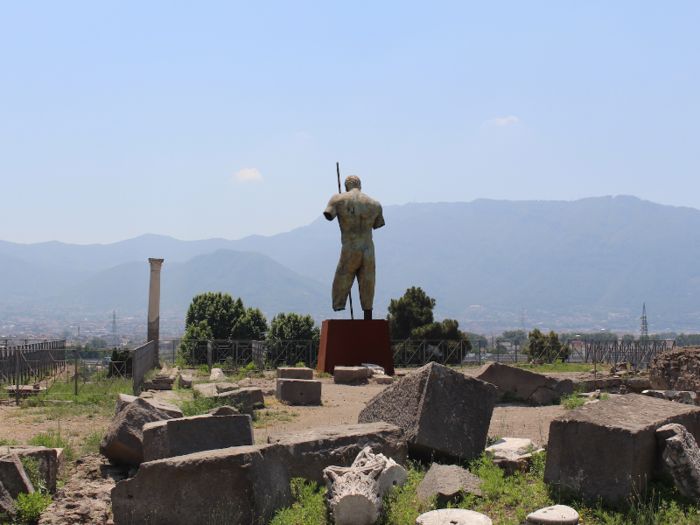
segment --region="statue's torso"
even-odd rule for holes
[[[326,218],[331,207],[339,221],[341,232],[341,238],[343,246],[359,249],[372,244],[372,230],[384,226],[381,204],[358,190],[354,189],[348,192],[336,195],[332,198],[326,211]]]

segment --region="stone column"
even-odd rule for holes
[[[147,341],[154,341],[155,347],[155,353],[156,365],[159,358],[159,326],[160,304],[160,277],[161,267],[164,259],[149,258],[149,262],[151,267],[149,294],[148,319],[147,334]]]

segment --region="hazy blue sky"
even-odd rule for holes
[[[146,233],[166,234],[183,239],[273,234],[307,224],[320,215],[336,186],[335,161],[340,161],[342,175],[359,174],[365,192],[385,204],[444,201],[470,201],[477,198],[565,200],[604,195],[628,194],[666,204],[700,208],[700,2],[639,2],[407,2],[395,2],[93,2],[0,1],[0,169],[2,208],[0,239],[18,242],[57,240],[76,243],[113,242]]]

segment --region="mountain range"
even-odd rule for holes
[[[651,326],[659,331],[699,325],[700,301],[700,210],[669,206],[624,196],[563,201],[501,201],[480,199],[465,203],[418,203],[384,207],[386,226],[376,231],[377,289],[375,308],[377,315],[385,315],[390,298],[399,298],[409,286],[421,286],[436,302],[436,318],[457,318],[466,329],[470,323],[492,323],[519,328],[524,309],[528,326],[543,322],[573,327],[636,327],[643,303],[647,304]],[[22,244],[0,241],[0,304],[37,303],[56,309],[146,310],[149,274],[147,257],[165,258],[162,273],[162,307],[184,312],[193,295],[208,291],[222,291],[243,299],[247,306],[259,306],[269,317],[280,311],[295,311],[321,318],[335,315],[330,309],[330,288],[340,249],[339,227],[320,217],[307,226],[273,236],[251,236],[238,240],[212,239],[188,242],[151,234],[107,245],[74,245],[57,242]]]

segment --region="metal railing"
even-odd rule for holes
[[[604,363],[613,364],[628,362],[639,368],[646,368],[654,356],[673,347],[674,341],[577,341],[554,348],[549,345],[536,348],[532,353],[528,347],[516,343],[500,342],[491,347],[484,339],[473,343],[467,340],[392,340],[392,349],[395,368],[417,367],[433,362],[449,365],[477,366],[489,361],[513,363],[565,361],[571,363]],[[319,342],[310,340],[282,341],[275,342],[239,340],[189,340],[178,339],[160,341],[160,360],[173,363],[181,356],[189,366],[197,366],[201,364],[220,365],[227,369],[236,370],[244,368],[251,362],[255,362],[258,368],[270,370],[282,365],[292,366],[301,362],[314,369],[318,360]]]

